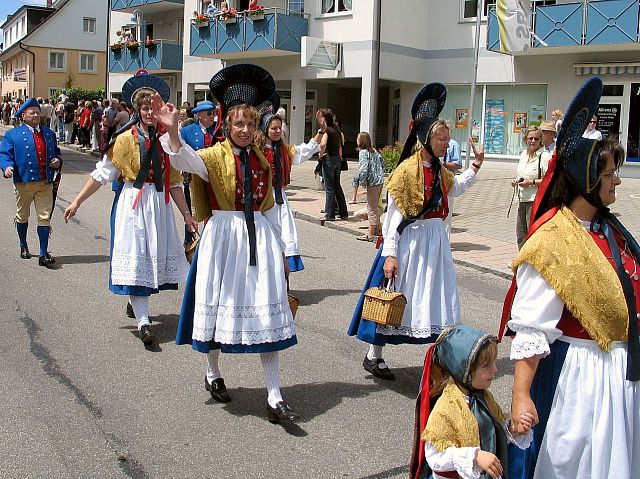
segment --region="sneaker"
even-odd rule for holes
[[[336,218],[334,217],[324,217],[323,216],[322,221],[328,221],[332,222],[336,221]]]

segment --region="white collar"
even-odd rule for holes
[[[34,128],[29,125],[25,123],[24,124],[32,133],[35,132],[37,134],[41,133],[40,132],[40,127],[38,127]]]

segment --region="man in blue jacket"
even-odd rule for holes
[[[20,244],[20,257],[24,259],[31,258],[27,243],[27,232],[31,203],[35,204],[38,223],[37,231],[40,243],[39,265],[51,268],[55,261],[48,252],[48,244],[50,232],[50,222],[54,200],[53,187],[55,170],[59,170],[62,164],[61,155],[54,132],[47,126],[40,127],[40,106],[35,98],[29,98],[16,113],[16,117],[23,120],[22,125],[6,132],[0,147],[0,168],[6,178],[13,178],[17,205],[15,220]]]

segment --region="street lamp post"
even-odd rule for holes
[[[137,9],[132,12],[131,18],[131,22],[136,25],[136,38],[138,42],[139,64],[139,68],[144,68],[144,57],[143,59],[145,42],[144,33],[144,20],[142,11]]]

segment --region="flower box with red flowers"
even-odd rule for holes
[[[248,8],[247,13],[251,20],[255,21],[264,19],[264,11],[265,13],[264,7],[257,5],[255,5]]]
[[[157,47],[158,43],[156,40],[152,39],[148,39],[146,40],[145,41],[145,46],[148,50],[149,49]]]
[[[131,41],[126,42],[126,48],[131,51],[134,51],[138,49],[139,48],[139,44],[137,41],[133,40]]]
[[[194,11],[193,24],[199,27],[206,26],[210,25],[209,24],[210,19],[207,14],[198,14],[198,13]]]
[[[237,19],[237,11],[234,9],[224,9],[219,12],[218,17],[222,22],[227,23],[235,23]]]

